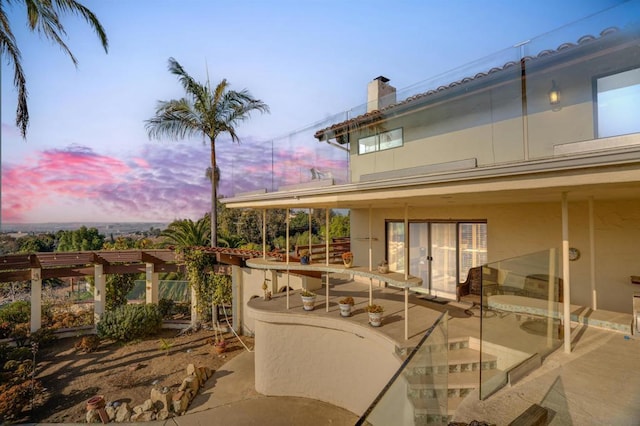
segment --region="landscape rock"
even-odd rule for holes
[[[144,412],[142,405],[138,405],[133,407],[133,415],[136,415],[141,413]]]
[[[208,375],[205,367],[198,367],[198,371],[203,380],[203,384],[209,379],[209,375]]]
[[[97,410],[89,409],[91,410],[87,410],[86,418],[86,422],[89,423],[100,423],[101,421],[98,413]]]
[[[185,390],[190,390],[194,396],[195,395],[196,395],[199,389],[199,382],[196,376],[189,376],[184,379],[179,389],[180,391]]]
[[[207,379],[211,378],[213,376],[214,370],[206,366],[204,368],[206,373]]]
[[[188,364],[187,367],[186,371],[188,376],[196,374],[195,373],[196,369],[194,365],[195,364]]]
[[[144,411],[152,411],[153,409],[153,402],[150,400],[152,399],[147,399],[142,405],[143,412]]]
[[[157,414],[156,419],[157,420],[165,420],[169,418],[170,416],[170,415],[169,411],[165,410],[162,410]]]
[[[131,414],[131,410],[127,403],[125,402],[118,406],[116,410],[116,414],[115,421],[120,423],[125,422],[129,422],[130,420]]]
[[[156,416],[154,412],[150,411],[144,411],[144,412],[132,415],[130,419],[131,422],[142,422],[151,421],[156,419]]]
[[[190,392],[186,391],[180,391],[173,395],[172,399],[172,403],[173,411],[178,414],[182,414],[187,410],[190,400]]]
[[[113,421],[115,418],[116,409],[112,406],[107,406],[105,409],[105,411],[109,419],[109,421]]]
[[[151,390],[150,399],[155,410],[160,411],[164,410],[169,411],[172,406],[172,394],[167,388],[167,392],[163,392],[163,390],[152,388]]]

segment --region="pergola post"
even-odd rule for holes
[[[243,315],[243,304],[244,306],[243,297],[242,272],[242,267],[234,265],[231,267],[232,275],[231,273],[232,281],[232,316],[233,320],[232,327],[237,333],[241,333],[243,325],[242,321]]]
[[[106,293],[106,282],[102,264],[95,264],[94,267],[94,278],[95,282],[94,289],[94,324],[98,325],[97,324],[100,320],[105,311]]]
[[[31,305],[30,328],[31,332],[35,332],[41,328],[41,299],[42,289],[41,268],[31,268]]]
[[[157,304],[159,299],[159,274],[154,271],[154,263],[146,263],[146,269],[145,267],[146,275],[146,303],[148,304],[153,303]]]

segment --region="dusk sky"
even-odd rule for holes
[[[173,57],[198,81],[216,83],[227,77],[233,90],[245,89],[270,106],[271,114],[255,114],[236,129],[242,143],[233,145],[225,136],[217,143],[222,195],[231,196],[236,192],[271,186],[271,166],[276,163],[275,172],[303,180],[310,164],[325,170],[346,170],[346,155],[309,137],[285,136],[366,102],[366,84],[379,75],[387,76],[397,91],[623,2],[610,0],[458,0],[374,1],[356,0],[226,1],[208,0],[90,0],[80,1],[94,12],[104,26],[110,42],[108,55],[84,20],[70,15],[63,19],[69,47],[79,61],[77,69],[57,46],[26,29],[26,12],[19,1],[5,7],[22,53],[29,94],[30,126],[24,141],[15,125],[16,93],[12,81],[13,71],[3,56],[1,71],[1,195],[2,223],[171,221],[177,218],[200,218],[210,207],[210,187],[204,173],[209,164],[209,147],[199,138],[178,142],[149,140],[143,122],[153,116],[157,101],[183,97],[182,85],[167,70],[168,58]],[[287,148],[272,156],[272,146]]]

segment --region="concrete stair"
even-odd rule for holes
[[[497,357],[485,354],[481,363],[479,351],[469,347],[469,337],[450,339],[448,345],[446,364],[444,366],[444,354],[442,354],[442,347],[437,345],[424,347],[414,358],[403,374],[407,383],[407,393],[413,407],[415,424],[447,424],[464,398],[480,385],[480,371],[484,381],[501,373],[497,368]],[[446,400],[447,406],[446,414],[444,412],[444,404]]]

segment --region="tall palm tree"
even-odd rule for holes
[[[25,3],[28,27],[33,32],[38,32],[59,45],[64,52],[69,56],[73,63],[77,66],[77,60],[63,40],[66,35],[66,31],[60,21],[59,14],[72,14],[81,16],[95,31],[105,51],[108,52],[108,40],[103,27],[94,14],[87,8],[75,0],[0,0],[0,54],[14,67],[14,85],[18,93],[18,103],[16,111],[16,124],[24,138],[26,138],[26,132],[29,122],[29,115],[27,103],[27,97],[26,80],[21,62],[21,53],[18,47],[5,11],[5,6],[14,3]]]
[[[155,116],[144,123],[150,138],[160,139],[163,135],[177,140],[192,136],[199,135],[210,141],[211,170],[217,170],[215,144],[219,136],[226,133],[231,137],[232,142],[239,142],[239,138],[236,132],[236,126],[241,122],[249,118],[252,111],[269,112],[269,106],[260,100],[253,98],[247,90],[237,91],[230,90],[228,81],[224,79],[212,90],[209,80],[204,84],[195,81],[174,58],[169,58],[169,71],[178,77],[186,93],[186,97],[180,99],[158,102]],[[217,217],[216,206],[217,196],[216,179],[212,179],[211,190],[211,246],[215,247],[217,243]]]

